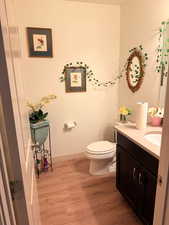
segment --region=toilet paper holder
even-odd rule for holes
[[[77,127],[77,123],[74,121],[68,121],[70,122],[65,122],[64,125],[64,129],[66,130],[70,130],[76,127]]]

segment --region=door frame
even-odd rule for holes
[[[20,186],[19,190],[15,193],[15,199],[12,201],[13,203],[17,225],[30,225],[29,220],[26,203],[25,194],[23,186],[23,180],[21,168],[21,164],[19,154],[19,150],[16,129],[15,121],[16,113],[19,117],[18,106],[17,101],[13,102],[11,96],[16,96],[16,101],[17,97],[14,82],[11,88],[10,83],[15,81],[11,77],[14,76],[11,69],[10,72],[10,80],[9,77],[9,69],[7,65],[7,61],[12,67],[12,62],[10,62],[10,58],[6,58],[3,35],[2,33],[1,24],[0,25],[0,61],[1,69],[0,76],[1,78],[0,85],[0,131],[2,136],[2,140],[6,165],[7,166],[8,178],[11,181],[15,181],[19,182]],[[14,109],[15,111],[15,118],[14,115]],[[10,54],[10,52],[7,53]]]
[[[162,133],[162,137],[161,148],[159,164],[158,177],[157,187],[156,196],[155,208],[154,217],[154,221],[153,225],[168,225],[169,223],[169,78],[167,81],[167,89],[166,94],[164,119]],[[169,75],[169,68],[168,70],[168,77]]]
[[[0,172],[0,222],[5,225],[16,225],[16,220],[13,205],[10,190],[9,182],[6,165],[4,154],[4,150],[2,141],[1,132],[0,134]]]

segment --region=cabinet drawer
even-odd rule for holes
[[[136,159],[142,166],[148,170],[153,174],[157,177],[158,171],[159,160],[157,159],[153,156],[148,153],[136,144],[134,143],[130,140],[121,134],[119,133],[117,133],[117,141],[118,145],[122,147],[125,151],[132,155],[132,157]]]

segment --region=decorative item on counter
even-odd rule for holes
[[[86,77],[89,82],[95,87],[109,87],[115,85],[120,78],[122,78],[122,76],[126,68],[127,62],[124,66],[120,72],[118,76],[117,75],[114,79],[107,81],[101,81],[97,79],[94,73],[89,67],[86,63],[82,62],[77,62],[73,64],[72,62],[67,64],[66,64],[63,69],[62,74],[59,78],[60,80],[60,82],[67,82],[66,79],[68,79],[66,75],[67,69],[68,68],[85,68],[86,72]]]
[[[157,63],[156,70],[157,73],[160,73],[161,77],[161,86],[163,86],[163,83],[164,77],[167,77],[168,71],[168,65],[169,47],[169,40],[168,36],[169,28],[169,19],[165,21],[164,20],[161,24],[161,27],[159,29],[159,42],[158,46],[156,50],[157,53],[156,62]]]
[[[132,110],[124,106],[120,107],[120,111],[119,109],[120,115],[120,122],[125,123],[127,122],[127,116],[131,115],[132,114]]]
[[[138,104],[137,102],[136,113],[136,128],[140,130],[142,130],[146,129],[147,125],[147,117],[148,107],[148,103],[144,102],[146,103],[139,102]]]
[[[151,124],[153,126],[161,126],[163,117],[164,115],[164,109],[159,107],[152,107],[150,108],[149,108],[148,112],[150,116]]]

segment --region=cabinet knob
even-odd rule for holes
[[[135,180],[136,176],[136,168],[133,168],[133,180]]]
[[[143,184],[142,179],[142,173],[140,171],[139,176],[139,183],[140,185]]]

